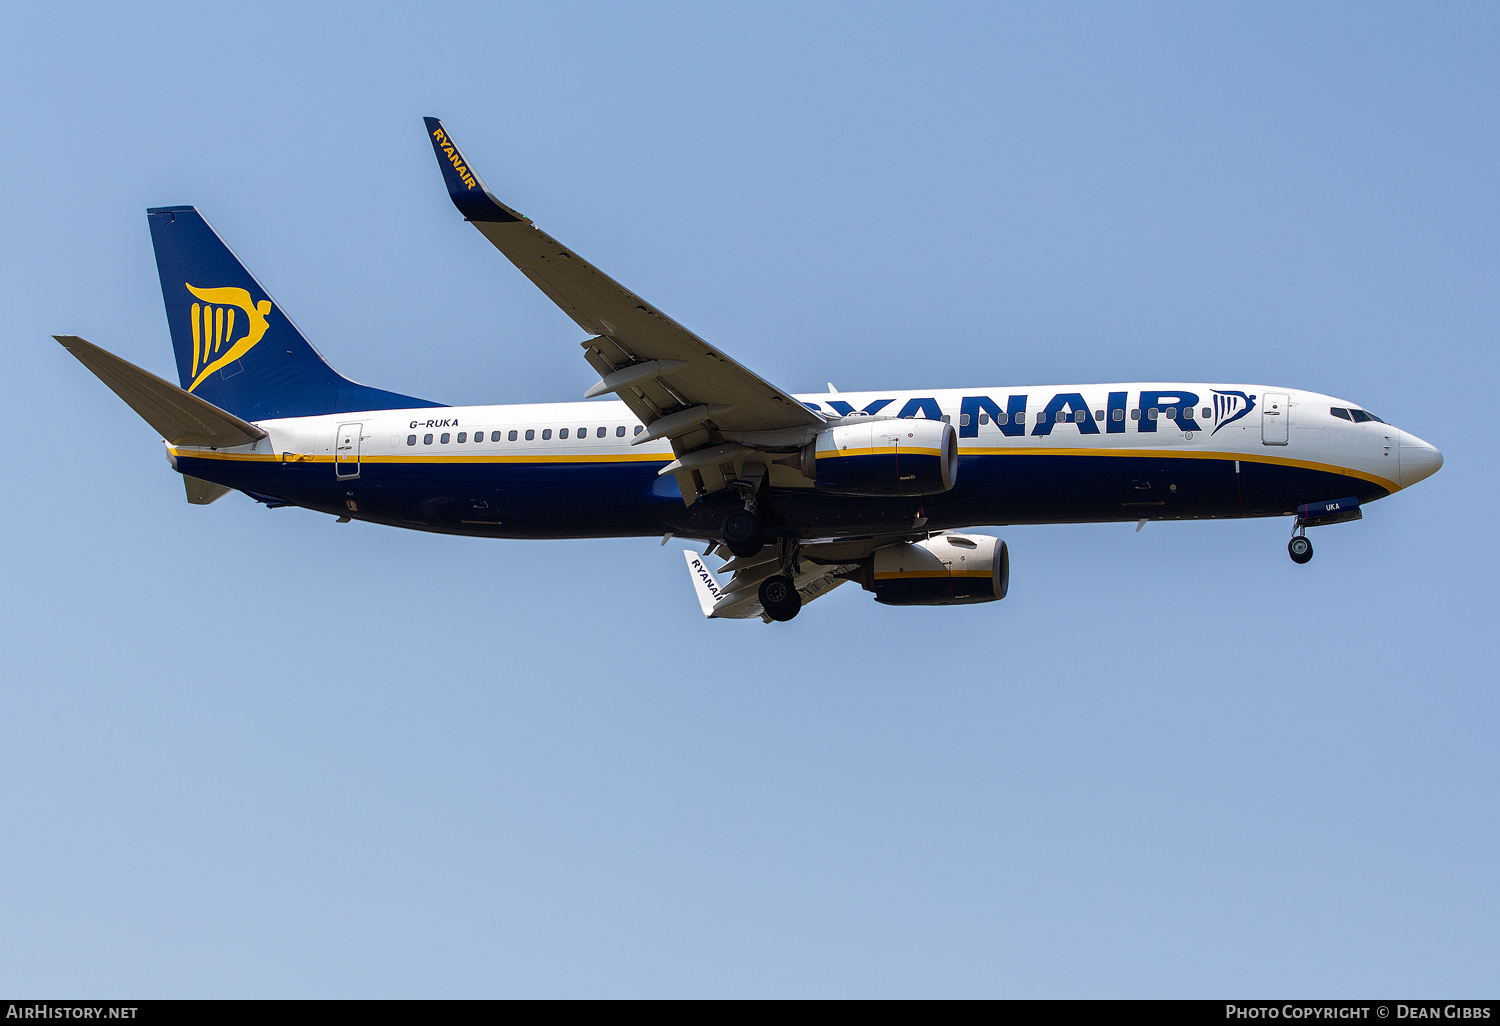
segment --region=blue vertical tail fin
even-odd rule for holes
[[[151,208],[147,211],[181,388],[246,421],[374,410],[441,406],[432,402],[357,384],[338,374],[310,344],[198,212],[191,206]]]

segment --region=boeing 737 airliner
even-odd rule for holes
[[[1009,573],[1006,543],[969,526],[1293,516],[1290,557],[1303,564],[1313,556],[1305,528],[1359,519],[1364,505],[1424,479],[1443,465],[1437,449],[1352,402],[1282,386],[1165,382],[895,390],[794,396],[772,385],[634,295],[494,197],[436,118],[426,126],[451,198],[461,214],[588,334],[580,346],[600,380],[579,403],[454,407],[352,383],[328,365],[192,206],[147,210],[181,387],[173,385],[73,335],[56,338],[164,437],[168,461],[184,477],[189,503],[207,504],[235,489],[270,507],[300,506],[350,520],[481,537],[534,538],[673,536],[708,543],[706,552],[684,552],[705,616],[789,621],[804,603],[853,580],[885,604],[920,606],[1004,599]],[[716,572],[704,560],[712,554],[727,560]]]

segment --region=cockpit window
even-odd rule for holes
[[[1359,423],[1368,422],[1375,419],[1370,414],[1365,411],[1356,409],[1350,411],[1354,422]]]
[[[1375,422],[1384,423],[1383,419],[1374,414],[1367,411],[1360,411],[1365,412],[1368,417]]]
[[[1349,410],[1342,408],[1332,408],[1331,413],[1333,416],[1348,421],[1352,419]]]

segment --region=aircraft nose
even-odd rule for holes
[[[1400,485],[1405,488],[1425,479],[1438,471],[1444,463],[1442,454],[1434,446],[1407,432],[1401,431],[1398,469]]]

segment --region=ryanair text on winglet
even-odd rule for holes
[[[464,163],[456,147],[441,128],[434,130],[432,134],[447,157],[460,178],[470,190],[477,187],[477,181]]]

